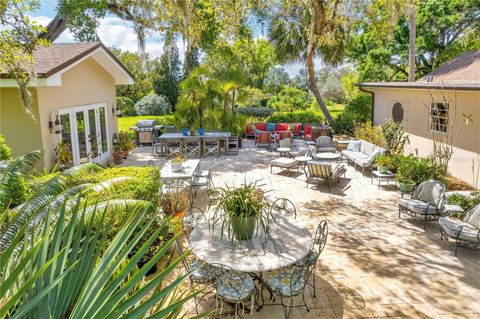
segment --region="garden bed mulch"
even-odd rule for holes
[[[445,185],[448,191],[475,191],[475,188],[471,185],[453,176],[449,175],[448,174],[445,178]]]

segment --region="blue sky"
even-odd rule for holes
[[[115,47],[124,50],[137,51],[137,46],[136,37],[130,24],[114,16],[106,16],[101,22],[97,32],[102,42],[109,47]],[[39,9],[34,12],[30,13],[33,19],[45,26],[55,16],[57,3],[57,0],[41,0]],[[154,56],[160,56],[163,51],[163,43],[159,35],[151,35],[146,38],[146,49],[148,53]],[[304,67],[303,65],[297,63],[281,66],[292,76],[296,75],[300,69]],[[59,43],[66,42],[75,42],[73,35],[67,29],[55,42]],[[182,60],[185,50],[183,42],[179,41],[178,45],[180,56]],[[257,30],[260,36],[261,31]]]

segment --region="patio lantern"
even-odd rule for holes
[[[51,133],[54,133],[60,135],[63,129],[63,125],[62,125],[60,120],[59,113],[55,111],[55,119],[52,123],[51,116],[50,114],[49,128]],[[53,113],[52,111],[51,115]]]

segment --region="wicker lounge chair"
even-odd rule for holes
[[[453,244],[455,248],[455,257],[457,254],[457,248],[460,247],[480,249],[480,204],[478,204],[470,208],[465,214],[462,220],[455,220],[448,217],[440,217],[438,221],[441,227],[441,239],[445,238],[449,244]]]
[[[424,223],[424,229],[426,229],[427,221],[435,221],[439,219],[441,211],[443,213],[445,198],[445,188],[443,184],[435,180],[428,180],[419,184],[411,195],[411,198],[402,198],[399,202],[399,219],[402,213],[415,217],[422,216]]]
[[[345,172],[346,172],[345,168],[343,164],[339,164],[321,163],[313,161],[309,161],[311,162],[307,162],[307,171],[306,169],[307,178],[306,182],[308,188],[308,184],[318,184],[322,181],[328,181],[329,191],[331,188],[332,182],[337,181],[342,174],[345,176]]]

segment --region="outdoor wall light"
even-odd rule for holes
[[[117,144],[118,142],[117,134],[115,133],[113,133],[113,144]]]
[[[112,115],[119,117],[122,115],[120,108],[118,107],[118,103],[115,108],[115,104],[113,104],[112,109]]]
[[[54,111],[50,113],[50,121],[48,122],[49,128],[51,133],[60,134],[62,133],[63,127],[60,120],[59,113],[56,111]],[[55,113],[55,119],[56,120],[52,121],[52,114]]]

